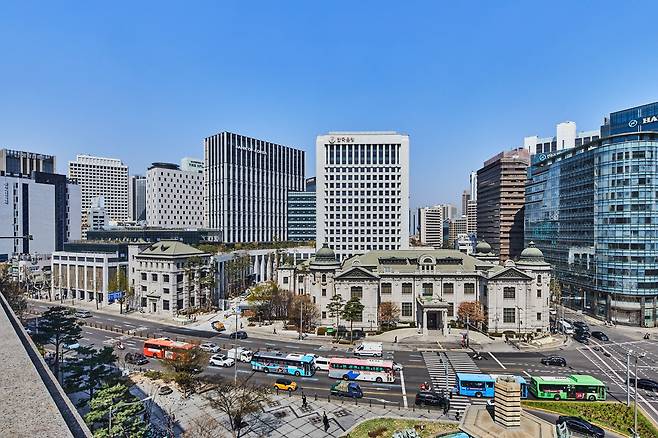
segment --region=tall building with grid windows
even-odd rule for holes
[[[222,132],[204,139],[204,193],[205,223],[208,228],[221,230],[223,242],[229,243],[267,242],[285,240],[287,236],[287,217],[288,193],[292,191],[303,191],[305,186],[304,172],[305,160],[305,152],[294,148],[229,132]]]
[[[103,196],[105,203],[106,212],[110,220],[117,221],[127,221],[129,217],[128,174],[128,166],[124,164],[118,159],[98,157],[83,155],[77,155],[76,160],[69,162],[68,171],[68,177],[78,182],[81,191],[82,223],[83,235],[86,235],[87,223],[87,214],[92,205],[92,199]]]
[[[317,137],[316,144],[317,206],[316,222],[317,232],[316,246],[320,249],[325,242],[341,260],[351,256],[373,250],[389,250],[408,249],[409,242],[409,136],[394,132],[332,132]]]
[[[550,156],[536,154],[533,158],[526,187],[525,228],[525,243],[534,242],[543,251],[546,259],[553,267],[565,304],[600,318],[620,323],[644,326],[658,325],[658,192],[658,102],[611,113],[600,129],[601,137]]]
[[[153,163],[147,172],[146,181],[146,221],[149,226],[167,228],[199,228],[203,226],[203,174],[196,170],[189,171],[181,170],[178,165],[167,163]]]

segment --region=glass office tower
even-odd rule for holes
[[[554,267],[556,279],[561,283],[564,303],[601,318],[627,324],[657,326],[658,270],[658,126],[658,104],[654,103],[609,114],[601,128],[602,138],[549,157],[536,155],[531,163],[526,189],[525,234],[526,244],[533,240],[544,253],[545,259]]]

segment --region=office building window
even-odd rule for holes
[[[163,300],[163,310],[169,310],[170,303],[169,300]]]
[[[381,286],[381,293],[384,294],[391,294],[392,290],[392,286],[391,283],[382,283]]]
[[[542,293],[541,289],[537,289],[536,294],[537,298],[541,298],[542,294]]]
[[[467,294],[474,294],[475,292],[475,284],[473,283],[465,283],[464,286],[464,293]]]
[[[506,299],[515,299],[515,288],[513,287],[504,287],[503,290],[503,298]]]
[[[288,284],[289,282],[289,277],[285,276],[284,278],[283,276],[283,284]]]
[[[321,295],[324,297],[328,296],[327,295],[327,290],[326,288],[322,288]]]
[[[449,317],[453,317],[454,315],[454,303],[448,303],[449,306],[447,310],[447,316]]]
[[[412,283],[402,283],[402,294],[410,294],[412,293],[413,287]]]
[[[515,323],[516,309],[514,308],[504,308],[503,311],[503,322],[506,323]]]
[[[453,294],[454,292],[454,284],[452,283],[445,283],[443,286],[443,290],[444,294]]]
[[[363,296],[362,287],[358,286],[352,286],[351,289],[351,298],[355,298],[362,299]]]
[[[402,317],[411,317],[412,315],[412,303],[402,303],[401,309],[401,313]]]
[[[541,312],[537,312],[536,316],[537,320],[537,321],[541,321],[542,319],[542,314]]]
[[[431,283],[423,283],[422,287],[423,289],[423,296],[432,296],[433,294],[433,284]]]
[[[157,280],[158,282],[158,274],[152,274],[152,281],[156,282]]]

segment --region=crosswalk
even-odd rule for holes
[[[431,379],[432,387],[438,392],[444,391],[448,393],[454,389],[456,381],[456,373],[481,373],[479,368],[467,353],[463,352],[449,352],[421,352]],[[478,399],[472,399],[468,397],[456,394],[453,394],[451,398],[450,409],[448,416],[454,415],[458,412],[462,413],[471,404],[486,404],[486,400]]]

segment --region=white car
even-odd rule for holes
[[[395,362],[393,362],[393,370],[397,372],[399,372],[403,370],[403,365],[399,363]]]
[[[317,356],[314,360],[315,368],[322,371],[328,371],[329,369],[329,359],[324,357],[322,357]]]
[[[203,351],[213,353],[217,353],[221,351],[220,347],[213,343],[204,343],[199,346],[199,348]]]
[[[228,358],[226,355],[222,354],[215,354],[209,358],[209,364],[212,366],[224,367],[227,368],[235,365],[235,360],[231,358]]]
[[[80,348],[80,344],[77,342],[70,344],[62,344],[65,349],[68,350],[78,350],[76,349]]]

